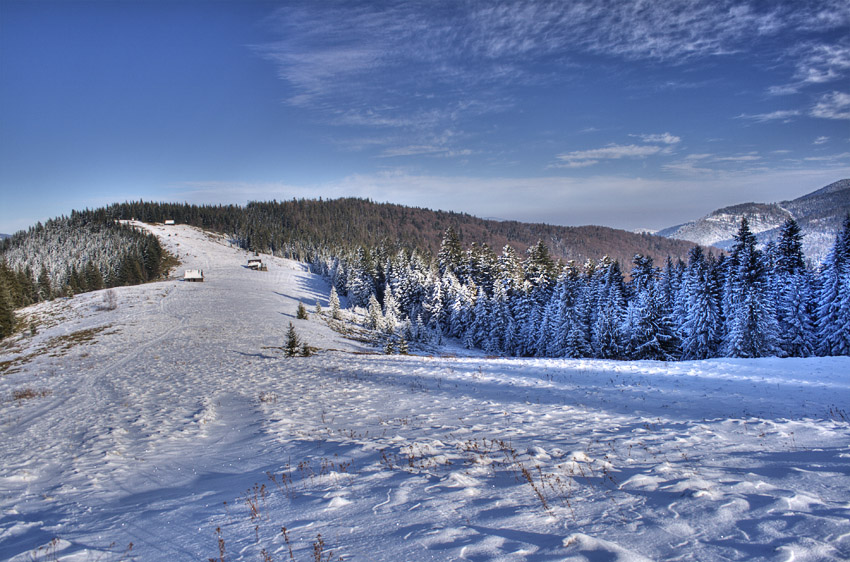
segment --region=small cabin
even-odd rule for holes
[[[266,268],[260,258],[249,258],[247,263],[247,267],[254,270],[258,270],[265,271]]]
[[[204,275],[202,270],[185,270],[184,275],[184,281],[191,282],[204,282]]]
[[[173,219],[166,219],[164,222],[165,225],[175,225],[175,220]]]

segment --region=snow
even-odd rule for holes
[[[364,343],[345,339],[314,314],[316,299],[327,309],[330,287],[299,263],[263,255],[268,272],[247,269],[247,254],[220,237],[178,225],[152,228],[186,268],[204,270],[205,283],[186,283],[179,279],[116,290],[119,307],[109,311],[102,291],[37,305],[22,312],[39,326],[2,344],[0,366],[0,560],[219,560],[221,538],[227,560],[291,560],[315,560],[315,550],[348,560],[847,560],[850,556],[850,357],[670,362],[490,358],[482,356],[385,356]],[[317,355],[285,359],[282,348],[290,321]],[[311,312],[307,321],[294,318],[299,300]]]

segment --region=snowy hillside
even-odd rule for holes
[[[719,209],[697,220],[661,230],[656,233],[661,236],[690,241],[706,246],[713,245],[727,250],[731,247],[742,218],[746,217],[752,230],[762,244],[777,238],[780,228],[787,218],[795,218],[804,233],[804,251],[807,257],[815,263],[822,261],[834,241],[836,232],[840,230],[841,222],[850,210],[850,179],[844,179],[791,201],[767,204],[757,203],[747,203]]]
[[[679,363],[381,355],[364,343],[343,338],[314,312],[316,300],[327,310],[330,286],[296,262],[262,255],[268,272],[245,268],[249,256],[223,239],[185,226],[151,228],[186,269],[203,269],[204,283],[169,281],[114,289],[118,306],[111,310],[106,290],[43,303],[18,311],[36,328],[0,343],[0,560],[317,560],[500,560],[847,560],[850,553],[850,357],[798,359],[714,360]],[[316,355],[285,359],[282,348],[290,321]],[[299,301],[311,312],[305,321],[294,318]]]

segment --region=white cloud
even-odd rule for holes
[[[661,134],[649,134],[637,135],[643,142],[650,143],[660,143],[669,145],[676,144],[681,142],[681,138],[677,136],[673,135],[668,132]]]
[[[321,110],[358,110],[379,108],[388,99],[408,101],[411,89],[428,90],[445,100],[454,92],[465,91],[478,101],[494,102],[507,85],[551,80],[553,63],[562,70],[575,62],[576,53],[602,54],[629,60],[656,60],[678,65],[692,59],[750,51],[758,39],[807,29],[827,31],[848,25],[850,14],[844,0],[826,0],[810,3],[742,3],[735,0],[670,0],[658,4],[637,0],[535,0],[509,0],[498,3],[452,3],[448,10],[436,2],[360,3],[303,3],[279,9],[269,20],[283,40],[254,48],[278,67],[278,75],[292,86],[289,103]],[[791,53],[801,60],[797,70],[798,80],[823,82],[847,70],[850,46],[817,45]],[[410,110],[395,102],[396,112],[384,115],[376,126],[394,126]],[[773,92],[788,91],[788,87],[776,86]],[[391,82],[381,80],[391,74]]]
[[[795,81],[787,84],[768,87],[768,93],[772,95],[784,95],[797,93],[807,86],[823,84],[845,79],[850,71],[850,44],[833,44],[811,43],[807,42],[789,49],[789,58],[796,58],[794,75]]]
[[[829,141],[829,137],[825,136],[818,136],[813,142],[814,145],[821,145],[826,143]]]
[[[844,160],[850,159],[850,152],[846,152],[837,154],[822,156],[810,157],[804,158],[805,161],[824,162],[838,162]]]
[[[697,161],[690,159],[680,160],[682,161],[671,162],[663,165],[662,170],[684,175],[695,176],[712,174],[716,171],[707,167],[698,165]]]
[[[605,147],[601,148],[563,153],[556,156],[556,158],[564,163],[555,165],[555,167],[565,167],[572,168],[589,166],[597,163],[601,160],[613,160],[625,158],[643,158],[668,150],[659,146],[651,145],[622,145],[612,144]]]
[[[850,119],[850,94],[834,91],[821,97],[820,101],[812,108],[811,115],[818,118],[835,119]]]
[[[736,118],[747,119],[759,122],[766,122],[779,120],[788,123],[795,117],[801,115],[801,112],[797,110],[778,110],[773,112],[760,114],[741,114]]]
[[[719,162],[750,162],[762,160],[761,156],[756,155],[752,154],[744,155],[721,157],[715,157],[712,161]]]
[[[550,166],[550,167],[555,168],[561,168],[574,169],[588,167],[598,164],[600,160],[589,159],[591,160],[584,160],[568,161]]]

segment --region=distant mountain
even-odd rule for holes
[[[821,262],[833,244],[835,235],[840,230],[843,219],[850,211],[850,179],[843,179],[794,200],[775,203],[745,203],[719,209],[697,220],[660,230],[656,234],[674,239],[686,240],[703,245],[711,245],[727,250],[731,248],[742,218],[748,218],[750,228],[757,236],[761,245],[778,238],[779,229],[788,218],[794,218],[801,228],[804,236],[804,251],[808,259],[815,263]]]
[[[693,243],[646,234],[639,234],[601,226],[570,227],[502,220],[486,220],[462,213],[429,210],[356,198],[331,200],[294,200],[250,203],[246,206],[196,206],[166,203],[130,202],[111,206],[106,210],[115,218],[137,218],[146,222],[162,222],[165,218],[233,235],[245,246],[261,251],[273,251],[299,257],[292,248],[340,247],[349,249],[359,246],[372,248],[388,244],[401,246],[435,256],[447,229],[452,226],[465,248],[473,243],[486,244],[498,254],[506,244],[521,254],[540,239],[546,244],[553,258],[581,263],[588,259],[596,260],[605,255],[620,262],[626,271],[630,270],[634,254],[638,253],[652,257],[657,265],[662,265],[667,256],[685,259]]]

